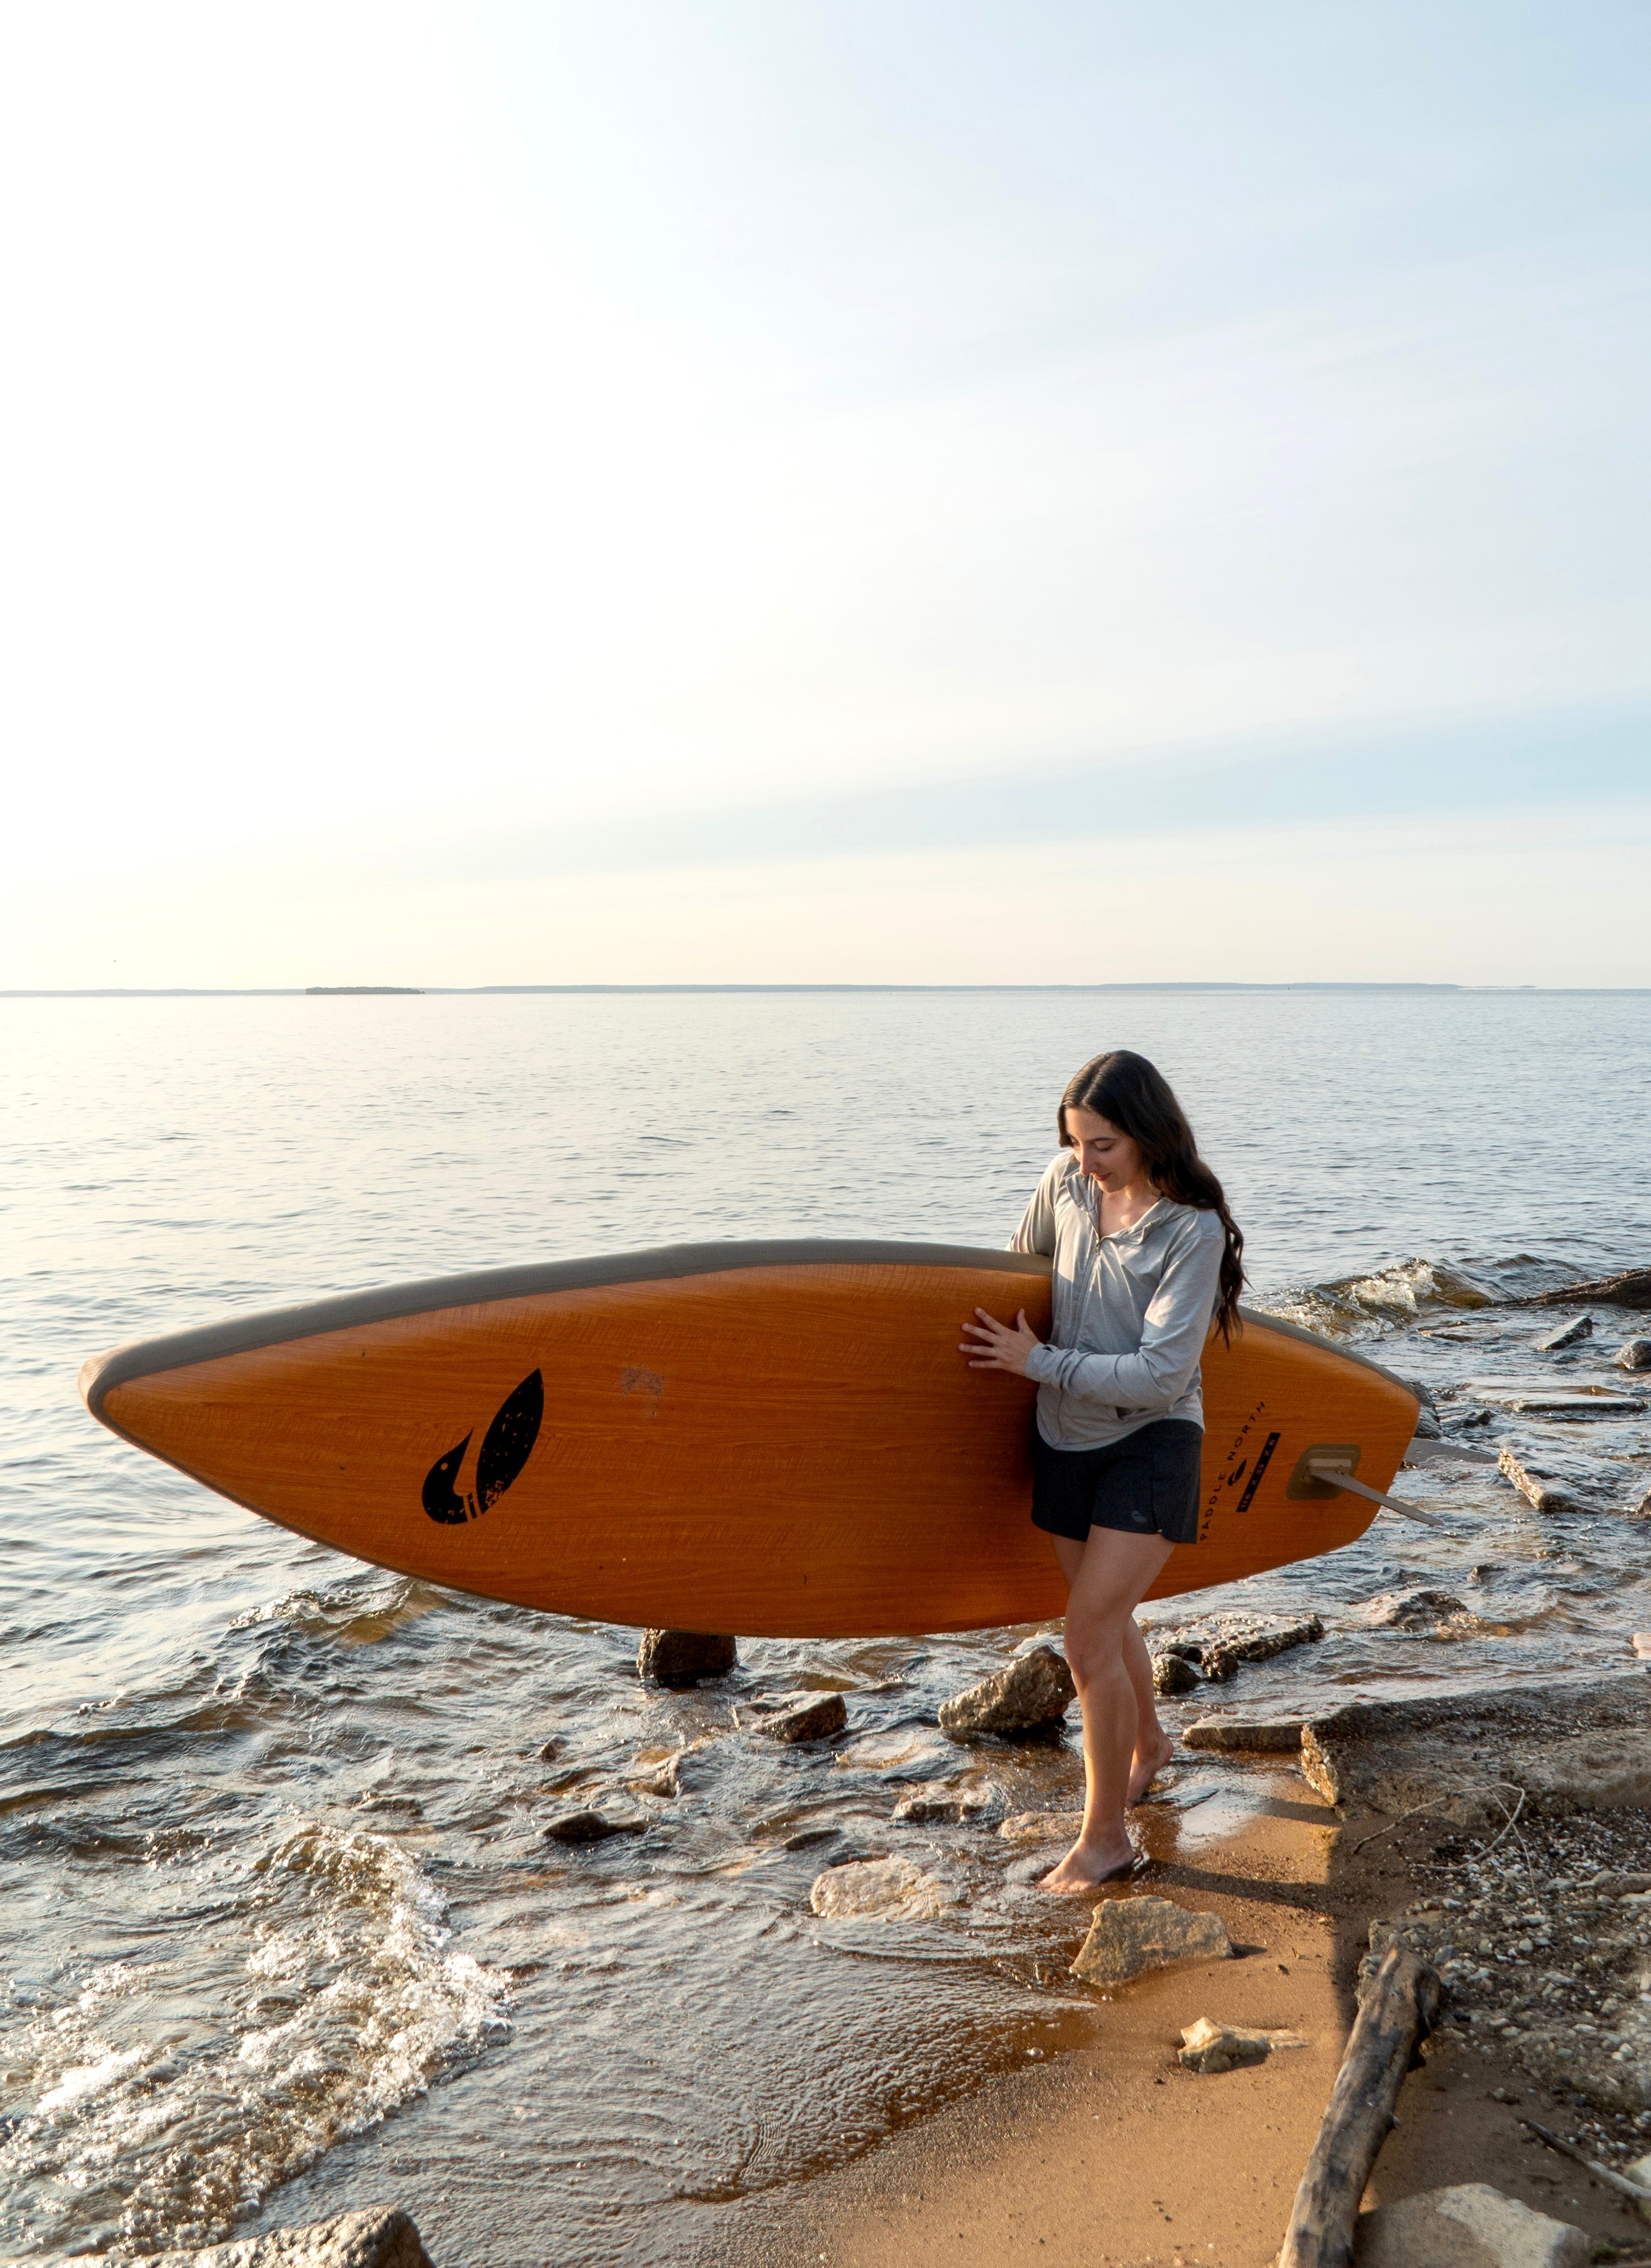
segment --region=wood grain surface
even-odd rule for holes
[[[1000,1373],[972,1372],[958,1351],[959,1325],[978,1304],[1008,1321],[1021,1306],[1041,1332],[1050,1314],[1046,1263],[1014,1274],[994,1267],[874,1263],[765,1265],[475,1301],[256,1345],[100,1387],[95,1363],[82,1383],[94,1412],[128,1439],[267,1518],[358,1558],[488,1597],[609,1623],[795,1637],[918,1633],[1042,1621],[1061,1614],[1065,1599],[1048,1539],[1029,1525],[1031,1386]],[[1401,1385],[1324,1345],[1251,1320],[1230,1351],[1213,1338],[1205,1359],[1206,1439],[1200,1543],[1175,1550],[1152,1596],[1186,1592],[1332,1549],[1363,1533],[1374,1508],[1346,1495],[1291,1499],[1291,1475],[1316,1445],[1358,1445],[1360,1477],[1387,1489],[1413,1432],[1417,1404]]]

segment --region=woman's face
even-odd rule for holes
[[[1119,1191],[1147,1180],[1142,1153],[1134,1141],[1114,1127],[1108,1120],[1081,1108],[1068,1105],[1064,1113],[1066,1130],[1075,1150],[1082,1172],[1105,1191]]]

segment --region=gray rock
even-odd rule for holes
[[[1188,1659],[1176,1652],[1165,1651],[1152,1655],[1152,1679],[1155,1694],[1160,1697],[1173,1697],[1195,1690],[1200,1681],[1198,1671]]]
[[[844,1730],[848,1721],[847,1705],[840,1693],[798,1695],[767,1712],[755,1715],[747,1721],[766,1737],[789,1746],[828,1738]]]
[[[174,2251],[150,2257],[145,2268],[433,2268],[413,2221],[404,2211],[389,2207],[348,2213],[319,2223],[275,2230],[257,2236],[195,2250]]]
[[[1536,1351],[1554,1352],[1580,1344],[1594,1333],[1594,1322],[1591,1314],[1584,1314],[1556,1328],[1534,1342]]]
[[[917,1825],[978,1823],[994,1818],[1001,1808],[998,1800],[990,1791],[977,1789],[919,1789],[901,1797],[891,1815],[893,1823]]]
[[[1635,1372],[1651,1370],[1651,1338],[1637,1337],[1627,1342],[1619,1348],[1613,1359],[1616,1366]]]
[[[730,1675],[737,1661],[737,1642],[732,1635],[707,1634],[671,1630],[649,1629],[644,1631],[638,1650],[637,1665],[639,1676],[669,1688],[685,1688]]]
[[[954,1738],[1027,1730],[1061,1719],[1075,1696],[1075,1686],[1065,1658],[1050,1646],[1040,1646],[1010,1661],[1003,1669],[943,1704],[938,1713],[941,1728]]]
[[[1354,1612],[1357,1619],[1372,1626],[1415,1631],[1434,1629],[1449,1617],[1468,1612],[1461,1601],[1445,1591],[1415,1587],[1383,1594],[1361,1603]]]
[[[1486,2183],[1471,2183],[1425,2192],[1361,2214],[1355,2226],[1354,2259],[1358,2268],[1585,2268],[1591,2257],[1591,2239],[1580,2228],[1538,2213]]]
[[[1309,1721],[1303,1728],[1301,1757],[1302,1773],[1320,1794],[1348,1813],[1425,1814],[1470,1827],[1502,1825],[1523,1793],[1525,1811],[1550,1815],[1651,1806],[1651,1682],[1641,1669],[1602,1679],[1560,1679],[1543,1685],[1453,1692],[1441,1697],[1351,1704]]]
[[[945,1883],[900,1856],[851,1862],[829,1869],[816,1879],[811,1891],[811,1908],[822,1918],[882,1918],[907,1920],[936,1918],[956,1901],[956,1894]]]
[[[543,1838],[568,1845],[581,1845],[601,1841],[619,1834],[644,1832],[647,1822],[642,1819],[616,1816],[587,1808],[566,1812],[549,1821],[541,1830]]]
[[[1257,1719],[1200,1719],[1185,1728],[1179,1737],[1186,1749],[1235,1753],[1254,1752],[1281,1753],[1300,1750],[1303,1727],[1299,1718]]]
[[[1207,2018],[1200,2018],[1181,2032],[1183,2044],[1178,2053],[1178,2062],[1185,2068],[1198,2074],[1217,2074],[1264,2062],[1273,2050],[1274,2039],[1268,2032],[1217,2024]],[[1280,2035],[1280,2043],[1299,2043],[1299,2035]]]
[[[1231,1958],[1232,1948],[1226,1927],[1216,1914],[1187,1910],[1173,1901],[1156,1896],[1109,1897],[1096,1907],[1090,1929],[1070,1971],[1092,1984],[1105,1986],[1126,1982],[1148,1971],[1189,1961]]]

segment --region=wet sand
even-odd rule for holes
[[[1295,2191],[1336,2075],[1353,2012],[1352,1982],[1374,1918],[1403,1911],[1426,1840],[1367,1818],[1346,1828],[1295,1771],[1234,1764],[1222,1797],[1185,1815],[1152,1806],[1136,1815],[1156,1866],[1136,1887],[1221,1914],[1241,1957],[1175,1968],[1137,1981],[1097,2007],[1094,2044],[991,2080],[971,2097],[897,2134],[875,2154],[787,2195],[730,2254],[751,2268],[807,2262],[832,2268],[991,2268],[1034,2257],[1048,2268],[1263,2268],[1276,2258]],[[1400,2097],[1400,2124],[1378,2161],[1367,2205],[1457,2182],[1484,2181],[1617,2245],[1651,2253],[1651,2228],[1583,2171],[1531,2141],[1516,2121],[1521,2111],[1567,2132],[1572,2120],[1502,2055],[1469,2044],[1454,2027],[1438,2035]],[[1306,2047],[1275,2051],[1263,2066],[1216,2076],[1190,2075],[1175,2060],[1181,2029],[1200,2017],[1302,2033]],[[1089,1922],[1088,1902],[1078,1902],[1072,1926],[1075,1951]]]

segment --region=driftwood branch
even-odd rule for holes
[[[1522,2117],[1519,2121],[1549,2146],[1585,2168],[1591,2175],[1640,2205],[1651,2204],[1651,2190],[1589,2157],[1573,2144],[1544,2125]]]
[[[1391,2126],[1398,2095],[1420,2041],[1432,2027],[1439,2007],[1440,1981],[1433,1968],[1397,1945],[1384,1955],[1360,2007],[1313,2152],[1299,2187],[1277,2268],[1352,2268],[1355,2220],[1366,2183]]]
[[[1651,1309],[1651,1267],[1626,1270],[1608,1278],[1579,1282],[1523,1298],[1510,1304],[1550,1307],[1594,1300],[1642,1310]]]

